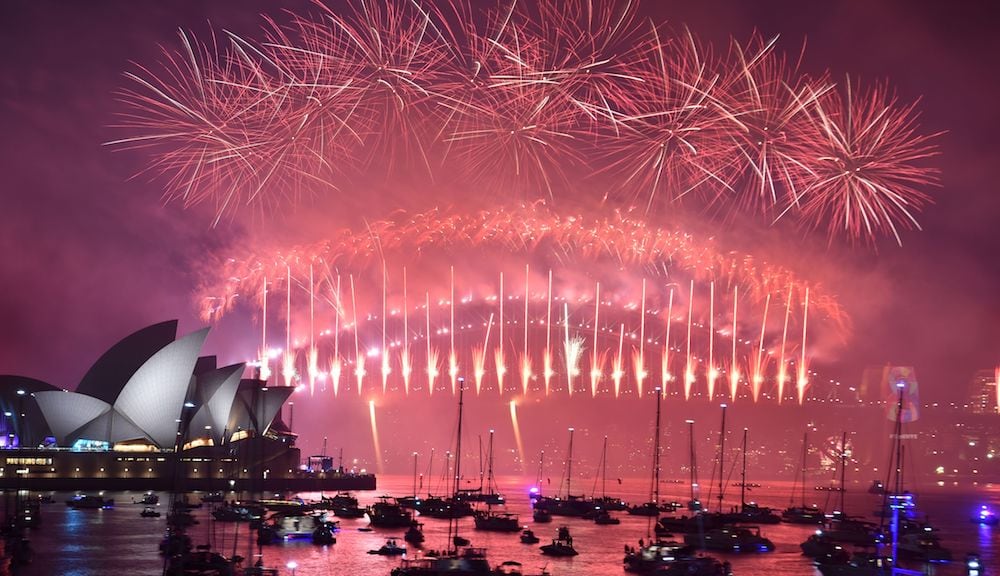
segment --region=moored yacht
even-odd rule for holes
[[[770,540],[762,536],[758,527],[735,527],[727,526],[706,531],[702,534],[692,533],[685,534],[684,539],[685,543],[701,549],[736,553],[766,553],[774,550],[774,545]]]

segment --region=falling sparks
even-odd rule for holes
[[[368,404],[370,423],[374,449],[376,456],[376,464],[378,473],[382,475],[384,471],[383,466],[383,453],[381,447],[376,419],[375,400],[369,400]]]
[[[809,384],[808,376],[807,351],[806,343],[809,300],[809,290],[807,286],[805,290],[803,305],[801,355],[798,369],[797,388],[797,397],[800,405],[803,403],[806,390]]]
[[[665,331],[661,365],[661,387],[665,397],[668,389],[668,384],[672,379],[672,375],[670,371],[670,335],[672,320],[674,293],[673,287],[669,289],[668,306],[665,321],[666,328]]]

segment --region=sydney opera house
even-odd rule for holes
[[[374,478],[330,467],[302,470],[294,433],[281,421],[281,408],[294,389],[286,386],[271,386],[256,378],[244,378],[244,363],[218,367],[215,357],[199,355],[209,329],[205,328],[177,339],[177,320],[148,326],[122,339],[99,358],[72,392],[23,376],[0,375],[0,404],[4,417],[0,424],[2,454],[0,484],[3,488],[28,487],[40,490],[136,489],[147,490],[289,490],[374,488]]]

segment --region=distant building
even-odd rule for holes
[[[969,393],[968,408],[972,413],[983,414],[998,413],[998,385],[997,381],[1000,370],[984,369],[975,373],[970,384]]]

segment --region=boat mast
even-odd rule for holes
[[[846,517],[845,506],[845,501],[846,487],[845,483],[846,469],[846,431],[842,432],[841,450],[840,491],[840,502],[839,507],[841,514]]]
[[[456,444],[455,467],[452,497],[454,505],[457,500],[460,478],[461,447],[462,429],[462,420],[464,400],[464,389],[465,381],[464,377],[459,377],[457,381],[459,390],[459,404],[457,434]],[[450,550],[453,545],[455,547],[454,551],[457,555],[457,545],[455,544],[458,534],[458,529],[457,520],[452,512],[449,516],[449,540],[448,545]]]
[[[801,507],[805,509],[805,494],[806,464],[807,460],[808,446],[807,440],[808,434],[808,429],[803,435],[802,465],[801,468],[802,479],[801,492]]]
[[[697,463],[695,453],[694,436],[694,432],[693,428],[695,420],[688,419],[686,422],[689,428],[690,474],[690,498],[689,507],[697,501],[696,494],[695,495],[697,484]]]
[[[491,495],[495,493],[494,487],[495,483],[493,467],[493,461],[494,455],[493,451],[494,443],[494,429],[489,429],[489,443],[487,457],[488,464],[487,475],[487,489]]]
[[[607,444],[608,438],[605,434],[604,439],[602,454],[602,498],[606,498],[606,464]]]
[[[651,500],[657,507],[659,504],[659,487],[660,465],[660,432],[661,410],[661,388],[657,387],[654,389],[656,401],[656,415],[654,437],[653,472],[651,491]]]
[[[414,504],[416,503],[417,497],[417,476],[418,456],[418,452],[413,452],[413,460],[414,464],[413,473],[413,494]]]
[[[572,463],[573,443],[574,428],[570,427],[569,430],[570,435],[567,462],[567,477],[566,481],[567,491],[567,501],[571,496]]]
[[[746,505],[745,499],[746,483],[747,439],[748,433],[748,428],[745,427],[744,430],[742,448],[742,461],[741,484],[741,492],[740,496],[741,500],[741,512],[745,509]]]
[[[722,512],[723,494],[724,460],[725,441],[726,421],[726,413],[727,405],[721,403],[722,413],[719,447],[719,474],[718,487],[719,491],[718,500],[718,512]]]

